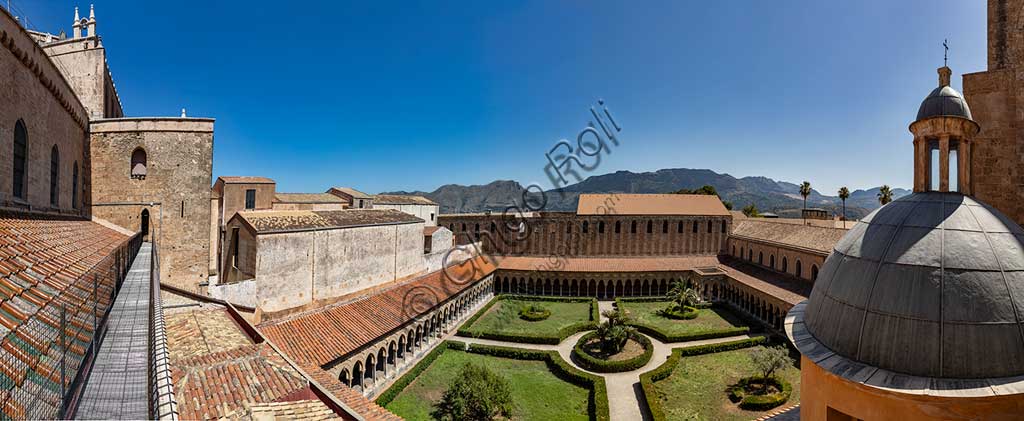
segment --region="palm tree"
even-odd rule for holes
[[[883,206],[889,203],[893,200],[891,188],[887,185],[881,186],[877,195],[878,200]]]
[[[806,210],[806,204],[807,198],[811,192],[811,184],[807,181],[803,181],[799,188],[800,193],[803,197],[804,204],[803,205],[803,209]],[[806,213],[802,211],[802,217]],[[806,223],[806,219],[804,216],[804,222]]]
[[[838,193],[838,197],[841,199],[843,207],[843,223],[845,229],[846,227],[846,220],[845,201],[850,197],[850,193],[847,187],[844,186],[839,189]]]
[[[677,279],[668,293],[668,298],[678,306],[678,308],[682,309],[686,307],[693,307],[699,304],[701,300],[699,293],[694,289],[689,286],[687,282],[682,279]]]

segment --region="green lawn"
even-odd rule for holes
[[[749,355],[754,350],[761,347],[743,349],[682,358],[679,364],[669,377],[654,383],[662,407],[668,419],[677,420],[749,420],[757,418],[771,411],[748,411],[740,409],[727,398],[726,388],[742,378],[755,374]],[[777,375],[790,382],[794,388],[790,398],[782,407],[788,406],[798,403],[800,398],[800,373],[798,368],[790,366]]]
[[[586,322],[590,320],[590,302],[562,302],[509,299],[501,299],[488,309],[486,313],[465,329],[471,333],[486,332],[503,334],[545,336],[557,337],[559,329],[580,322]],[[544,320],[533,322],[519,319],[519,309],[528,304],[538,305],[551,311],[550,317]]]
[[[652,327],[670,335],[682,335],[699,333],[746,326],[739,318],[723,308],[700,309],[698,318],[687,320],[676,320],[659,315],[658,311],[669,306],[669,301],[645,302],[638,302],[620,301],[622,307],[634,321],[634,323]]]
[[[464,364],[471,362],[484,366],[505,377],[511,385],[514,408],[513,420],[588,420],[589,390],[561,380],[549,371],[545,362],[508,359],[448,349],[442,354],[390,403],[386,408],[407,420],[429,420],[433,403],[439,400],[453,378]]]

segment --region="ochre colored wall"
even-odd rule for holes
[[[847,381],[824,370],[805,357],[801,359],[801,404],[800,413],[802,421],[831,421],[827,415],[830,408],[858,419],[875,421],[976,420],[999,421],[1019,420],[1024,412],[1024,395],[1015,395],[980,398],[956,398],[901,394],[878,389]]]

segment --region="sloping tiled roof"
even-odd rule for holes
[[[442,227],[434,226],[426,226],[428,227],[424,227],[424,235],[426,236],[430,236],[432,235]]]
[[[227,183],[236,184],[242,183],[247,184],[273,184],[276,182],[273,180],[265,177],[251,176],[222,176],[217,178]]]
[[[438,271],[352,301],[345,302],[303,313],[285,319],[272,321],[259,325],[258,329],[295,360],[321,366],[342,357],[364,345],[397,328],[430,309],[418,313],[413,309],[423,307],[420,300],[428,300],[434,304],[440,303],[462,291],[495,270],[493,263],[484,257],[477,257],[473,261],[448,267],[449,276],[443,271]],[[410,300],[417,300],[417,306],[410,305]]]
[[[505,256],[498,258],[498,268],[504,270],[533,271],[584,272],[647,272],[670,271],[686,271],[701,267],[717,266],[718,262],[717,256],[659,257],[593,257],[563,258],[553,262],[551,256]]]
[[[848,231],[843,229],[760,221],[754,218],[738,221],[734,226],[731,236],[736,238],[753,240],[785,246],[800,248],[826,255],[831,252],[834,246]]]
[[[421,219],[396,210],[386,209],[350,209],[348,210],[320,211],[303,210],[283,211],[247,211],[239,212],[236,217],[241,218],[259,234],[267,233],[322,229],[331,229],[372,225],[406,224],[410,223],[425,222]]]
[[[353,197],[357,199],[373,199],[373,196],[370,195],[349,187],[333,187],[330,189],[339,191]]]
[[[333,203],[346,203],[346,201],[336,196],[326,193],[275,193],[275,201],[283,203],[306,203],[310,204]]]
[[[66,369],[66,373],[76,373],[92,336],[95,315],[101,315],[110,306],[115,280],[112,253],[127,242],[128,237],[91,221],[5,212],[0,213],[0,333],[0,418],[26,419],[52,418],[60,406],[60,308],[66,309],[65,337],[70,341]]]
[[[374,196],[374,204],[395,205],[436,205],[438,204],[422,196],[408,195],[391,195],[379,194]]]
[[[361,393],[342,383],[333,375],[317,366],[309,363],[304,364],[300,362],[298,363],[305,372],[324,388],[350,408],[368,421],[397,421],[402,419],[370,400]]]
[[[576,214],[581,215],[660,215],[683,216],[730,216],[729,212],[722,203],[718,196],[710,195],[676,194],[636,194],[610,193],[608,194],[580,194]]]
[[[311,421],[337,419],[337,415],[319,400],[311,399],[302,400],[254,404],[234,411],[224,416],[221,420],[241,421],[258,420],[273,420],[277,419],[288,420],[300,420]]]

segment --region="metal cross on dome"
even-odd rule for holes
[[[948,66],[948,49],[949,51],[948,43],[948,39],[944,39],[943,45],[944,47],[944,66]]]

